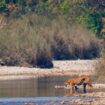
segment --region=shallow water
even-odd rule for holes
[[[68,92],[69,94],[69,90],[66,90],[62,88],[60,89],[54,89],[55,85],[63,85],[64,81],[70,78],[69,76],[62,77],[60,76],[58,77],[51,77],[35,78],[25,79],[9,80],[1,80],[0,83],[0,105],[24,105],[24,103],[34,103],[31,105],[61,105],[61,102],[64,101],[66,102],[66,105],[69,105],[69,102],[72,100],[81,99],[79,100],[86,101],[91,101],[95,99],[91,97],[89,98],[88,96],[87,98],[85,97],[78,97],[78,95],[76,95],[73,97],[64,97],[66,91],[66,93]]]
[[[63,85],[64,81],[68,79],[70,77],[45,77],[41,78],[35,78],[15,80],[4,80],[0,81],[0,97],[33,97],[38,96],[36,97],[41,96],[64,96],[64,89],[56,89],[54,88],[56,84],[57,85]]]
[[[54,88],[56,84],[57,85],[63,85],[64,81],[70,78],[69,76],[63,76],[65,77],[58,76],[60,77],[51,77],[35,78],[25,79],[9,80],[1,80],[0,83],[0,97],[41,97],[54,96],[52,97],[60,96],[64,96],[65,92],[69,92],[69,90],[66,90],[62,88],[60,89],[56,89]],[[98,90],[93,90],[96,91]]]

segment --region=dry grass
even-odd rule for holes
[[[62,19],[57,19],[51,20],[44,16],[40,16],[34,14],[28,15],[23,16],[19,19],[15,19],[7,23],[9,24],[0,29],[0,58],[8,65],[30,66],[49,67],[53,67],[52,60],[53,59],[62,59],[60,60],[69,59],[79,59],[77,58],[86,59],[90,59],[95,58],[99,56],[99,49],[98,42],[94,34],[86,29],[85,27],[79,25],[75,25],[70,23],[68,23]]]
[[[102,54],[102,56],[100,60],[100,65],[99,65],[97,70],[96,75],[98,79],[96,80],[100,82],[101,80],[101,82],[105,82],[105,51],[103,51]]]

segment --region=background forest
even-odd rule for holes
[[[53,67],[52,59],[53,60],[63,60],[86,59],[94,59],[98,58],[103,55],[104,55],[105,45],[105,1],[103,0],[0,0],[0,56],[1,62],[2,62],[6,65],[11,66],[15,66],[15,65],[19,66],[38,67],[45,68],[49,68]]]

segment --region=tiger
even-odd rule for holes
[[[86,93],[87,92],[86,88],[87,86],[91,88],[92,90],[93,88],[93,86],[92,86],[90,78],[87,76],[79,76],[81,77],[71,78],[73,79],[68,79],[68,80],[64,82],[64,86],[70,85],[70,95],[72,95],[78,90],[78,86],[83,85],[83,92]]]

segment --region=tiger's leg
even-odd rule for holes
[[[79,88],[77,87],[84,84],[82,83],[84,82],[81,82],[75,85],[75,91],[77,92]]]
[[[83,85],[83,92],[86,93],[87,92],[86,89],[87,84],[85,82]]]
[[[74,85],[70,84],[70,95],[73,95],[74,93]]]
[[[74,86],[76,93],[78,90],[78,89],[77,85]]]

